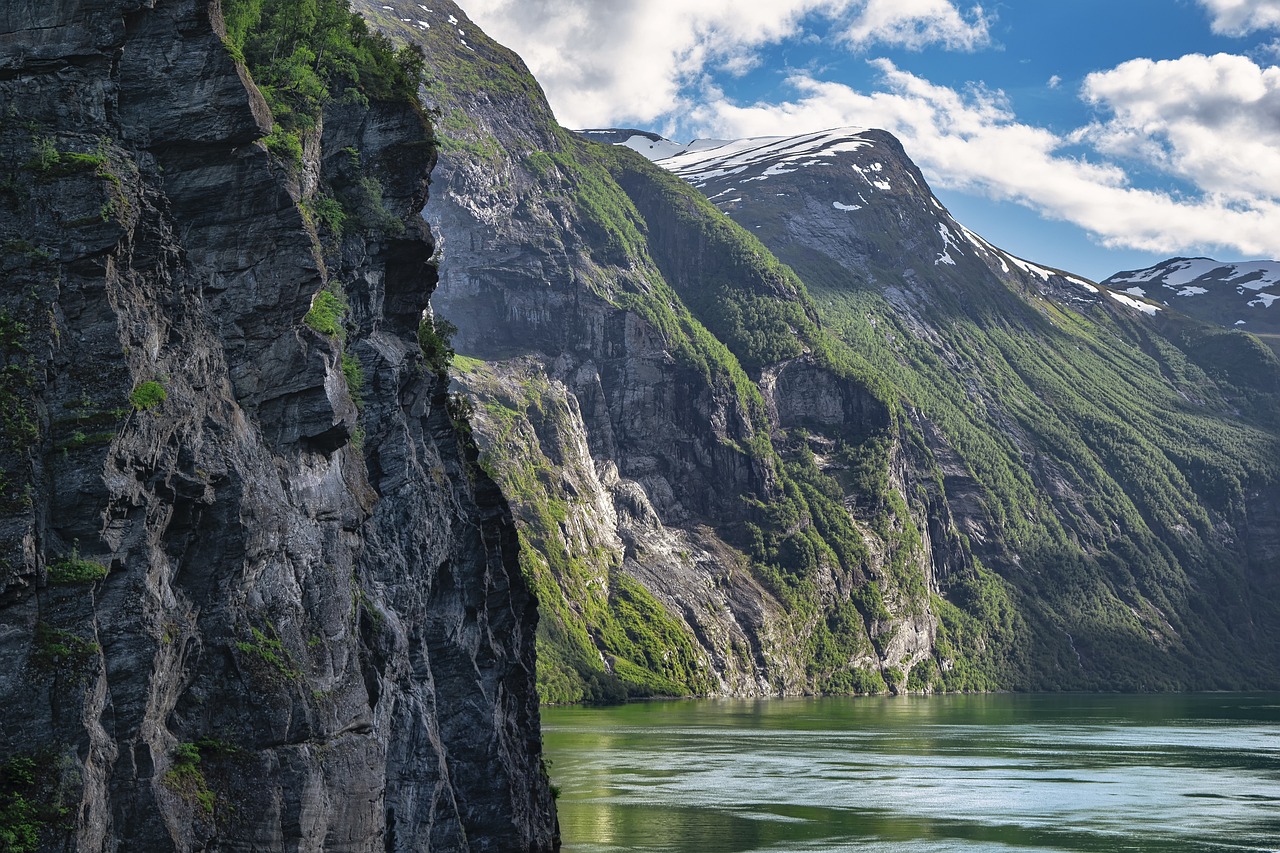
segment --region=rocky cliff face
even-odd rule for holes
[[[882,690],[924,661],[933,674],[937,617],[931,610],[930,533],[912,513],[869,500],[860,520],[849,517],[840,485],[815,468],[813,458],[857,446],[876,456],[886,488],[901,496],[916,487],[891,405],[847,367],[836,367],[801,284],[682,183],[623,153],[584,142],[558,127],[520,60],[483,36],[456,6],[361,2],[360,9],[385,30],[425,45],[442,143],[439,186],[426,212],[441,240],[441,286],[433,304],[457,328],[455,377],[476,402],[475,424],[485,460],[511,499],[524,536],[526,569],[536,580],[544,610],[539,646],[543,697],[557,701],[650,693],[767,695],[849,689]]]
[[[554,811],[541,762],[533,665],[535,602],[518,571],[518,541],[503,495],[481,471],[442,381],[423,365],[416,332],[435,279],[430,238],[418,217],[434,155],[420,114],[402,102],[335,103],[308,142],[306,162],[296,172],[273,160],[259,142],[272,119],[244,69],[224,46],[217,2],[94,0],[72,3],[11,2],[0,9],[0,229],[5,273],[0,308],[4,411],[0,589],[1,799],[12,849],[143,850],[547,850],[555,845]],[[379,223],[334,234],[316,228],[307,201],[351,168],[356,151],[361,177],[382,187]],[[323,294],[346,297],[337,331],[305,320]]]

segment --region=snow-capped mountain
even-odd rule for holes
[[[1096,303],[1105,292],[1118,305],[1150,316],[1160,311],[1159,305],[1130,294],[1103,290],[1084,278],[1027,261],[997,247],[952,218],[895,138],[883,131],[844,126],[808,134],[731,140],[701,139],[682,145],[645,131],[625,129],[579,131],[590,139],[631,148],[700,189],[715,205],[758,236],[785,261],[803,266],[803,261],[787,250],[791,245],[806,253],[816,250],[849,267],[862,270],[869,280],[904,280],[929,290],[931,283],[974,281],[984,269],[1081,308]]]
[[[1104,284],[1118,291],[1166,304],[1182,312],[1210,322],[1250,332],[1274,341],[1280,334],[1280,307],[1272,307],[1280,297],[1280,260],[1266,260],[1243,262],[1222,262],[1207,258],[1174,258],[1145,269],[1121,272],[1110,277]]]

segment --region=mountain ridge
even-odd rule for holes
[[[445,5],[435,12],[459,23],[415,32],[385,15],[389,31],[422,40],[442,96],[429,104],[458,121],[442,122],[441,192],[427,215],[444,238],[438,311],[459,326],[457,380],[475,402],[480,443],[524,524],[542,603],[557,636],[540,637],[544,699],[592,698],[613,689],[746,694],[932,689],[1170,687],[1276,677],[1250,653],[1238,668],[1226,617],[1195,615],[1191,586],[1268,589],[1270,573],[1248,573],[1214,525],[1239,526],[1250,512],[1260,560],[1271,560],[1273,465],[1242,469],[1232,455],[1261,460],[1276,438],[1266,421],[1273,365],[1255,361],[1245,335],[1216,337],[1139,298],[1004,253],[951,220],[894,138],[843,132],[850,150],[791,171],[794,162],[721,163],[703,171],[711,205],[635,151],[572,141],[542,102],[527,103],[527,68],[490,46],[459,9]],[[1208,375],[1193,341],[1211,341],[1240,371],[1222,382]],[[1271,624],[1267,594],[1254,594],[1261,624]],[[1193,581],[1184,569],[1203,564],[1209,575]],[[877,406],[888,419],[862,421]],[[449,83],[471,79],[474,94]]]
[[[1237,328],[1256,335],[1280,354],[1280,315],[1271,311],[1272,304],[1280,297],[1280,261],[1266,260],[1222,262],[1207,258],[1174,257],[1147,268],[1116,273],[1102,283],[1115,290],[1158,300],[1193,317],[1228,328]]]

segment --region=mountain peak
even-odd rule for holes
[[[1052,291],[1061,299],[1076,305],[1096,303],[1101,291],[1086,279],[1026,260],[1000,249],[955,220],[930,188],[897,139],[886,131],[849,126],[789,136],[761,136],[733,140],[703,139],[680,145],[648,131],[625,129],[598,129],[579,133],[599,142],[630,147],[699,189],[720,209],[763,239],[773,235],[783,243],[830,244],[830,253],[845,260],[869,272],[895,255],[902,267],[880,269],[873,277],[905,280],[928,290],[930,281],[947,269],[967,278],[957,267],[981,264],[1001,276],[1022,280],[1037,290]],[[1114,294],[1117,303],[1149,314],[1159,309],[1127,294]],[[774,244],[775,251],[787,257],[787,251]]]

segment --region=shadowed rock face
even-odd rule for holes
[[[550,850],[556,845],[554,811],[541,762],[533,663],[535,604],[518,571],[516,535],[505,500],[475,463],[475,448],[456,431],[444,383],[423,367],[415,333],[435,280],[430,236],[418,217],[434,157],[423,120],[409,105],[336,106],[326,114],[305,172],[326,179],[356,150],[403,229],[366,230],[323,246],[297,204],[314,187],[279,170],[258,142],[270,120],[260,97],[222,45],[217,2],[13,1],[0,10],[0,205],[3,440],[0,452],[0,795],[38,803],[36,829],[42,850]],[[340,280],[351,304],[345,342],[320,334],[302,322],[317,291]],[[359,407],[343,378],[342,354],[365,374]]]

